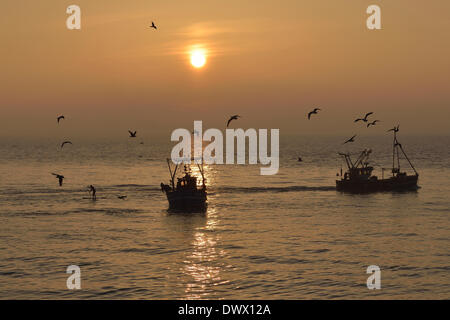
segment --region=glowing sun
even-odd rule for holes
[[[206,54],[204,50],[196,49],[198,50],[195,50],[190,53],[190,61],[193,67],[198,68],[202,68],[206,63]]]

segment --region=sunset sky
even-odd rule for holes
[[[120,136],[132,129],[146,135],[168,135],[177,127],[192,128],[193,120],[203,120],[205,127],[224,128],[229,115],[239,114],[243,117],[233,125],[244,128],[280,128],[280,134],[354,134],[353,119],[373,110],[383,123],[371,132],[381,134],[398,122],[406,133],[424,134],[428,133],[449,134],[450,102],[450,2],[446,0],[422,1],[414,0],[378,1],[293,0],[223,1],[199,0],[186,1],[166,0],[70,0],[3,0],[0,16],[1,62],[0,91],[0,137],[46,137],[54,134],[57,114],[66,115],[66,134],[72,137],[93,136]],[[366,9],[371,3],[381,6],[382,30],[369,31],[366,27]],[[66,25],[66,7],[74,3],[81,7],[82,30],[67,30]],[[190,53],[195,47],[204,50],[207,63],[201,68],[194,68],[190,62]],[[318,106],[324,111],[316,118],[308,122],[306,113]],[[149,29],[152,20],[158,26],[158,30]]]

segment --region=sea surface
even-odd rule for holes
[[[391,135],[364,138],[343,147],[341,137],[281,137],[279,174],[271,176],[260,176],[259,165],[210,165],[205,168],[208,188],[208,208],[205,214],[169,213],[168,202],[158,185],[170,179],[166,161],[174,142],[136,139],[115,141],[77,141],[61,149],[57,140],[31,141],[17,140],[0,140],[0,299],[433,299],[450,299],[450,138],[443,136],[424,137],[404,136],[399,138],[420,175],[417,192],[355,195],[335,191],[336,174],[343,164],[337,153],[341,151],[357,154],[364,148],[372,148],[371,160],[377,175],[381,177],[381,169],[390,167],[392,146]],[[66,285],[68,265],[78,265],[81,270],[81,290],[69,290]],[[381,290],[369,290],[366,284],[370,264],[381,268]],[[97,201],[91,201],[86,187],[92,183],[97,189]],[[61,188],[51,172],[63,174],[66,178]],[[124,201],[117,195],[127,195]],[[300,155],[304,162],[296,161]]]

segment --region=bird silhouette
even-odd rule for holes
[[[150,28],[155,28],[153,29],[157,30],[157,28],[153,21],[152,22],[152,26],[151,24]]]
[[[58,125],[61,119],[65,119],[64,115],[60,115],[62,116],[58,116],[57,119]]]
[[[123,200],[127,198],[127,196],[125,195],[120,195],[116,197],[118,197],[118,198]]]
[[[397,132],[399,131],[399,125],[395,126],[397,127],[393,126],[395,127],[386,131],[388,132],[392,131],[396,133]]]
[[[227,123],[227,128],[232,120],[236,120],[242,116],[236,115],[232,115],[234,116],[231,116]]]
[[[131,132],[133,131],[128,130],[129,133],[131,138],[135,138],[136,136],[137,131]]]
[[[74,144],[70,141],[64,141],[61,145],[61,150],[63,148],[65,144],[69,144],[73,145]]]
[[[314,110],[308,113],[308,119],[309,121],[312,114],[316,114],[319,112],[316,112],[322,110],[319,108],[314,108]]]
[[[301,157],[298,157],[298,162],[302,162],[303,161]]]
[[[363,118],[359,118],[353,121],[355,122],[355,123],[359,121],[368,122],[368,121],[367,117],[373,114],[373,112],[370,112],[366,114]]]
[[[59,184],[61,187],[63,183],[63,179],[66,178],[62,175],[56,174],[57,173],[52,173],[52,175],[57,176],[55,177],[59,180]]]
[[[367,124],[367,128],[371,126],[372,124],[372,126],[376,125],[377,122],[380,122],[380,120],[374,120],[374,121]]]
[[[96,189],[93,185],[89,185],[91,186],[88,186],[88,190],[91,195],[92,192],[92,199],[95,200],[96,200]]]
[[[354,138],[357,136],[355,135],[353,136],[349,139],[342,144],[344,144],[352,142],[354,142]]]

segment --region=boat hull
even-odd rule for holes
[[[166,194],[169,204],[169,210],[173,211],[192,212],[205,212],[207,205],[207,195],[206,191],[199,190],[190,192],[183,191],[183,192],[176,191],[172,191],[166,192]]]
[[[360,180],[355,181],[353,180],[336,180],[336,189],[339,191],[355,193],[369,193],[373,192],[394,191],[413,191],[418,189],[418,175],[408,176],[398,176],[380,180],[376,179]]]

